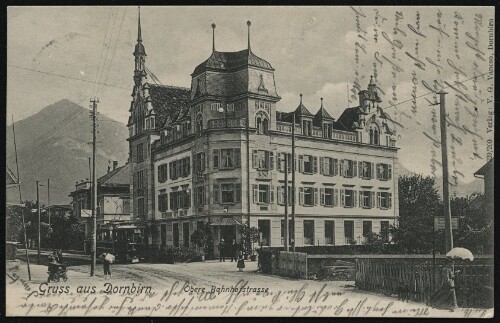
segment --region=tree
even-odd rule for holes
[[[408,253],[428,253],[432,252],[433,242],[433,225],[434,217],[442,214],[442,205],[439,199],[437,188],[435,186],[435,180],[429,176],[425,178],[421,175],[400,176],[398,183],[399,189],[399,214],[400,216],[398,225],[390,228],[393,242],[399,246],[401,252]],[[436,234],[436,241],[441,241],[442,233]]]
[[[203,249],[203,250],[208,256],[211,260],[214,256],[214,247],[213,242],[212,231],[208,223],[200,223],[200,224],[191,236],[191,241],[197,246]]]
[[[254,227],[249,227],[248,225],[244,224],[240,227],[241,239],[241,244],[242,242],[244,248],[247,250],[251,251],[253,254],[253,244],[259,241],[260,235],[258,228]]]

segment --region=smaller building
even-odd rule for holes
[[[108,173],[97,179],[97,203],[97,240],[124,239],[142,242],[143,231],[145,226],[134,219],[131,214],[130,205],[130,163],[118,168],[116,161],[112,170],[108,168]],[[91,214],[92,204],[92,182],[87,179],[76,183],[76,189],[69,194],[73,199],[73,214],[78,217],[85,228],[85,236],[84,247],[86,251],[90,249],[92,222]]]
[[[484,165],[477,171],[474,174],[475,177],[482,178],[484,179],[484,190],[485,200],[488,214],[488,218],[489,217],[493,218],[494,210],[494,157]]]

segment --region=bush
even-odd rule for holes
[[[177,248],[171,247],[162,247],[159,251],[159,261],[163,263],[167,263],[172,264],[178,262],[192,262],[201,261],[203,253],[195,249],[190,248],[176,247]]]

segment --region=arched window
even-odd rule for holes
[[[257,133],[260,134],[267,134],[268,132],[269,127],[268,120],[267,116],[263,113],[259,113],[256,118],[256,123]]]
[[[373,144],[373,129],[370,129],[369,132],[370,144]]]
[[[203,129],[203,118],[201,114],[199,114],[196,119],[196,131],[197,133],[201,133]]]
[[[380,140],[379,135],[378,129],[375,129],[374,132],[374,143],[375,145],[379,145]]]
[[[381,144],[380,143],[380,136],[379,129],[377,125],[372,123],[370,126],[370,144],[377,145]]]

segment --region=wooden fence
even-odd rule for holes
[[[356,258],[355,266],[356,270],[356,276],[355,283],[357,288],[364,290],[379,292],[389,295],[400,295],[403,291],[410,300],[420,302],[428,302],[431,296],[440,285],[442,265],[437,265],[434,272],[432,264],[426,261],[419,262],[414,260],[408,261],[404,259],[384,259]],[[493,280],[494,270],[492,264],[473,264],[455,264],[455,287],[458,306],[463,307],[493,307]]]
[[[307,279],[307,254],[298,252],[290,252],[280,251],[277,257],[274,257],[272,263],[272,273],[278,275],[288,277]]]

